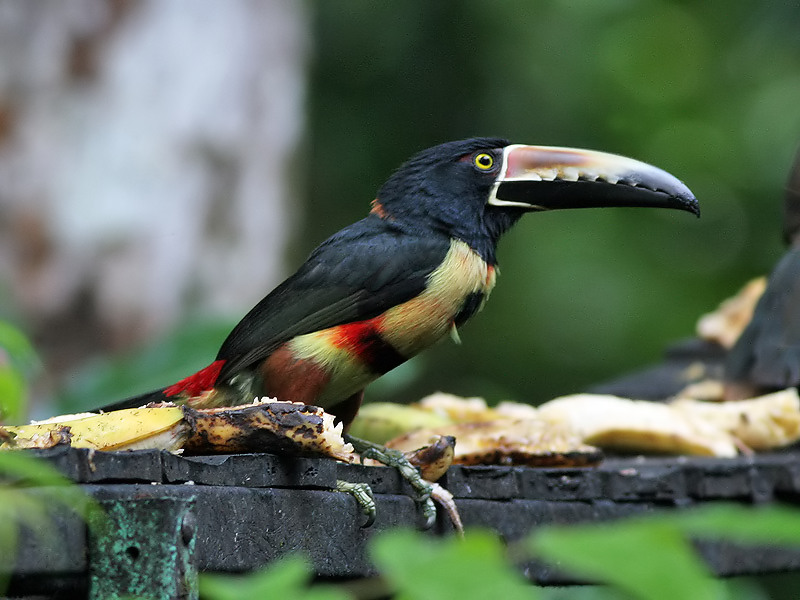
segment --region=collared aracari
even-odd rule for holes
[[[524,213],[559,209],[622,206],[674,208],[699,214],[697,200],[682,182],[656,167],[616,155],[578,149],[521,145],[495,138],[474,138],[442,144],[420,152],[395,171],[380,189],[367,217],[334,234],[315,249],[300,268],[256,305],[231,332],[211,365],[173,385],[108,406],[104,410],[132,407],[155,401],[183,401],[198,407],[238,405],[263,396],[321,406],[349,425],[359,408],[365,386],[455,330],[481,308],[496,282],[496,249],[499,239]]]

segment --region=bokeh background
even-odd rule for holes
[[[386,175],[415,151],[439,142],[476,135],[500,135],[515,142],[586,147],[624,154],[659,165],[685,181],[701,201],[703,218],[663,211],[624,210],[565,211],[527,216],[500,244],[501,277],[485,310],[461,330],[462,346],[445,342],[380,380],[368,390],[368,398],[409,402],[435,390],[536,403],[657,361],[667,343],[692,335],[697,318],[754,276],[767,272],[781,254],[780,222],[783,185],[800,138],[800,5],[789,3],[604,0],[401,2],[303,2],[279,0],[186,3],[177,0],[0,0],[0,316],[29,334],[42,362],[32,377],[33,415],[88,408],[176,380],[209,363],[231,326],[328,235],[363,216]]]

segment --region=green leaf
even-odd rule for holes
[[[651,520],[637,519],[621,522],[565,527],[549,527],[541,529],[530,538],[530,547],[540,557],[555,566],[579,577],[611,584],[643,600],[673,600],[677,598],[691,598],[695,600],[715,600],[721,597],[723,587],[713,579],[679,528],[673,523],[659,519]]]
[[[0,486],[0,492],[12,495],[16,492],[21,492],[23,485],[33,488],[46,505],[58,504],[76,512],[85,519],[98,518],[102,519],[104,514],[98,503],[70,480],[65,477],[49,464],[23,451],[1,451],[0,456],[0,482],[6,481],[5,485]],[[27,502],[33,502],[32,511],[37,511],[36,498],[29,494],[18,494],[17,497],[23,498],[21,511],[24,517]]]
[[[439,600],[443,598],[457,598],[461,600],[496,598],[507,600],[539,598],[538,591],[510,565],[503,546],[496,534],[475,530],[467,532],[465,538],[435,539],[410,530],[394,530],[382,534],[373,541],[370,554],[383,575],[388,579],[398,598],[405,600]]]
[[[721,598],[722,584],[711,579],[688,539],[693,538],[713,539],[747,544],[784,545],[800,546],[800,510],[784,506],[754,507],[730,504],[719,504],[668,514],[655,514],[620,522],[564,527],[550,527],[541,529],[530,538],[530,546],[540,557],[576,575],[611,584],[640,598],[652,600],[686,597],[701,599]]]
[[[0,349],[4,349],[15,366],[19,369],[26,372],[39,364],[39,360],[36,352],[27,337],[17,328],[7,322],[0,320]]]
[[[33,370],[39,366],[39,361],[35,351],[25,335],[19,329],[4,321],[0,320],[0,421],[17,420],[21,419],[25,414],[27,395],[27,388],[25,377],[30,375]]]
[[[4,502],[0,508],[0,564],[5,565],[13,564],[16,551],[19,530],[17,524],[13,519],[13,511],[8,503]],[[2,578],[0,581],[0,590],[4,590],[5,588]]]
[[[313,574],[311,566],[307,560],[300,556],[290,556],[274,563],[265,569],[246,576],[237,576],[200,574],[200,595],[205,600],[239,600],[243,598],[290,598],[300,600],[347,600],[350,596],[329,586],[308,587]]]
[[[19,527],[24,525],[32,535],[39,536],[43,539],[48,535],[52,525],[51,518],[55,507],[64,507],[77,513],[91,525],[101,521],[105,514],[97,502],[48,464],[23,451],[2,451],[0,455],[0,564],[13,566],[19,537]],[[8,582],[0,576],[0,594]]]
[[[51,486],[72,486],[72,482],[47,463],[24,451],[5,451],[0,453],[0,478],[10,476],[16,480],[23,480],[28,484],[42,487]]]
[[[8,365],[4,365],[0,358],[0,422],[4,422],[22,419],[25,412],[27,393],[27,388],[24,380],[22,376],[19,372]]]
[[[738,543],[800,546],[800,510],[787,506],[775,505],[756,507],[728,504],[721,504],[712,506],[703,507],[672,516],[671,521],[688,535],[695,537],[721,539]]]

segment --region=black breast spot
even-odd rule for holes
[[[361,346],[359,350],[359,354],[362,360],[373,373],[384,374],[405,362],[406,358],[403,356],[381,337],[378,332],[374,331],[360,340]]]
[[[455,317],[454,322],[456,326],[460,326],[464,323],[478,311],[484,300],[484,294],[481,292],[473,292],[468,295],[464,301],[459,311]]]

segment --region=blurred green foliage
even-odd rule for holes
[[[420,600],[435,600],[443,598],[474,599],[483,599],[495,597],[511,600],[534,599],[539,597],[536,591],[508,561],[503,544],[496,534],[483,531],[470,531],[463,539],[435,540],[411,530],[395,530],[381,535],[372,543],[371,554],[374,562],[398,598]]]
[[[5,321],[0,320],[0,423],[6,423],[22,419],[25,415],[28,397],[28,386],[27,382],[40,368],[40,362],[36,353],[27,337],[16,327]]]
[[[656,514],[615,522],[563,526],[551,525],[541,527],[520,543],[505,545],[495,533],[470,529],[464,538],[441,539],[410,530],[391,530],[376,535],[368,552],[382,577],[337,587],[310,585],[313,567],[300,557],[289,557],[249,576],[204,575],[201,580],[201,596],[206,600],[250,597],[335,598],[396,598],[401,600],[515,598],[554,600],[618,600],[626,597],[641,600],[673,600],[679,598],[698,600],[767,599],[749,579],[723,581],[712,578],[689,539],[704,539],[751,544],[767,543],[800,546],[800,512],[779,506],[757,508],[734,505],[718,505],[663,515]],[[605,585],[556,589],[534,587],[524,579],[515,565],[534,558],[558,567],[563,572]]]
[[[21,452],[0,451],[0,594],[5,591],[13,567],[23,528],[26,535],[45,539],[52,526],[51,516],[55,508],[63,507],[76,512],[86,519],[102,519],[102,514],[98,505],[80,489],[49,465]],[[29,378],[40,366],[39,360],[29,340],[19,329],[4,321],[0,321],[0,423],[22,419],[27,408]],[[31,487],[38,488],[31,494]],[[6,440],[0,437],[0,443]]]
[[[315,586],[311,589],[310,584],[313,577],[313,568],[307,560],[299,556],[291,556],[274,563],[262,571],[245,576],[200,574],[200,595],[205,600],[232,600],[270,598],[281,598],[301,600],[346,600],[351,597],[347,593],[329,586]]]
[[[714,540],[743,544],[800,547],[800,514],[797,509],[778,505],[756,507],[728,504],[719,504],[667,514],[654,514],[613,523],[596,523],[572,526],[547,526],[533,533],[527,541],[528,548],[537,556],[577,576],[605,583],[640,600],[671,600],[675,598],[691,598],[695,600],[714,600],[726,598],[761,598],[760,592],[748,581],[732,583],[713,579],[689,540]]]
[[[21,533],[46,541],[52,530],[53,524],[52,519],[58,508],[65,508],[78,514],[92,526],[98,525],[105,515],[99,505],[81,489],[49,465],[21,451],[2,451],[0,455],[0,593],[4,592],[8,584],[8,578],[12,570],[19,545],[25,541],[19,537]]]

